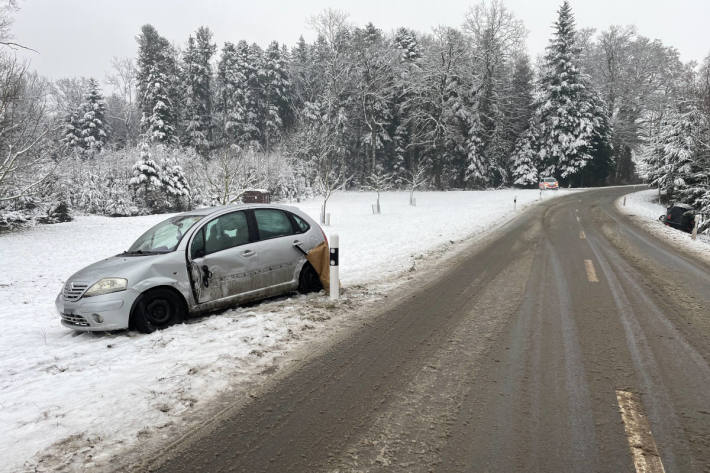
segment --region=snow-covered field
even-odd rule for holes
[[[710,263],[710,235],[698,235],[697,240],[693,241],[690,235],[662,224],[658,220],[659,216],[665,214],[666,207],[658,203],[658,192],[655,188],[626,195],[626,205],[623,204],[624,197],[617,200],[616,205],[618,209],[627,214],[632,216],[643,226],[656,236],[676,246],[681,247],[686,251]]]
[[[2,437],[0,472],[100,470],[116,465],[117,455],[146,442],[160,441],[196,419],[209,401],[238,384],[262,382],[278,369],[278,358],[309,341],[326,338],[341,313],[345,312],[350,298],[359,297],[358,302],[366,301],[369,293],[395,288],[400,275],[426,254],[447,249],[454,241],[482,235],[538,200],[538,190],[502,190],[475,192],[417,192],[417,207],[409,207],[407,192],[383,193],[381,215],[371,215],[374,193],[338,193],[330,200],[328,210],[333,216],[327,232],[341,234],[341,279],[348,292],[342,303],[333,304],[320,294],[279,299],[206,317],[150,335],[122,332],[107,334],[76,333],[61,326],[52,304],[65,279],[83,266],[126,249],[135,238],[166,215],[126,218],[78,217],[73,222],[37,227],[17,233],[0,235],[0,324],[0,430]],[[318,215],[320,203],[314,200],[296,204],[314,217]],[[567,194],[565,190],[545,193],[544,199]],[[513,211],[513,196],[517,196],[517,212]]]

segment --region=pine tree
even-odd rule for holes
[[[489,181],[489,163],[487,158],[484,153],[484,144],[481,138],[481,130],[482,126],[478,114],[476,114],[467,119],[470,124],[466,140],[467,164],[465,179],[467,182],[471,182],[474,186],[485,186]]]
[[[274,141],[279,138],[284,127],[284,119],[288,111],[288,103],[290,83],[285,60],[277,42],[273,41],[265,51],[263,67],[263,91],[266,117],[264,125],[264,149],[269,152]]]
[[[517,142],[513,155],[513,167],[512,172],[513,184],[523,187],[527,187],[536,185],[538,181],[538,170],[541,164],[538,151],[539,148],[536,139],[538,132],[530,127],[520,138]]]
[[[129,182],[129,186],[135,189],[137,193],[141,194],[149,209],[156,209],[161,207],[160,202],[160,195],[163,185],[163,181],[161,178],[161,168],[152,158],[147,144],[141,144],[140,158],[134,165],[132,169],[133,175]]]
[[[246,117],[245,130],[248,147],[255,150],[263,147],[265,143],[266,125],[268,113],[268,102],[265,96],[265,91],[263,86],[266,76],[264,52],[258,44],[252,43],[246,50],[245,60],[242,66],[246,80],[245,101]]]
[[[79,121],[78,113],[76,110],[72,110],[66,115],[63,131],[63,137],[61,141],[70,149],[75,150],[83,151]]]
[[[608,173],[611,146],[610,141],[611,126],[603,103],[592,87],[589,80],[579,69],[580,48],[576,43],[574,19],[569,4],[566,0],[559,9],[554,33],[547,50],[541,84],[541,93],[536,101],[535,123],[536,139],[543,164],[543,174],[555,176],[564,181],[581,183],[586,167],[594,160],[596,179]]]
[[[246,118],[245,97],[246,78],[240,63],[243,59],[238,49],[234,44],[227,42],[223,47],[218,66],[217,76],[219,85],[216,105],[220,123],[219,127],[222,138],[222,144],[228,146],[242,146],[244,138]]]
[[[668,199],[674,199],[677,193],[681,201],[693,200],[698,197],[693,191],[687,192],[695,180],[695,176],[698,170],[694,167],[696,147],[697,145],[695,141],[699,119],[698,110],[692,109],[685,112],[674,111],[667,113],[662,123],[657,144],[658,167],[656,172],[655,179],[651,182],[666,190]]]
[[[78,129],[80,137],[81,147],[84,151],[90,155],[100,152],[105,145],[108,139],[106,116],[106,104],[95,79],[91,78],[88,83],[88,89],[84,97],[84,102],[80,105],[78,115]]]
[[[415,64],[422,58],[421,49],[416,37],[415,33],[401,26],[396,32],[394,40],[395,48],[398,49],[400,62],[404,63]]]
[[[175,208],[179,209],[183,207],[183,200],[189,200],[191,194],[191,190],[182,167],[172,158],[165,158],[161,163],[161,170],[160,177],[162,188],[169,198],[173,200]]]
[[[177,109],[178,99],[176,90],[177,74],[177,68],[173,48],[167,40],[159,35],[152,25],[144,25],[137,39],[139,46],[139,54],[137,62],[137,84],[139,104],[142,113],[141,120],[141,128],[144,135],[149,141],[167,144],[177,143],[176,127],[179,114]]]
[[[203,157],[207,156],[212,145],[212,94],[211,85],[212,71],[210,61],[216,50],[216,46],[211,43],[212,34],[208,28],[200,27],[197,31],[194,38],[190,36],[188,40],[188,45],[183,58],[182,76],[184,99],[184,127],[185,133],[183,143],[194,148]]]

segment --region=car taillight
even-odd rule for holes
[[[669,220],[671,219],[671,214],[669,214],[665,217]]]

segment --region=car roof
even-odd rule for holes
[[[184,212],[178,215],[199,215],[203,216],[214,215],[242,209],[255,208],[273,208],[292,211],[290,212],[298,211],[298,209],[292,206],[276,204],[256,203],[251,204],[236,204],[212,207],[200,208]]]

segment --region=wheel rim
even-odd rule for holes
[[[162,325],[169,322],[173,316],[173,308],[169,301],[165,299],[154,299],[146,305],[145,313],[148,320],[152,323],[158,325]]]

